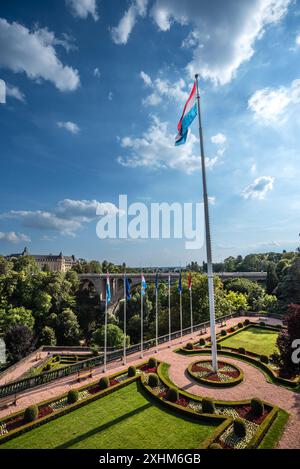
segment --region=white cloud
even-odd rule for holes
[[[100,78],[101,77],[101,73],[98,67],[96,67],[93,72],[93,74],[96,78]]]
[[[118,26],[112,28],[111,33],[113,41],[117,44],[126,44],[128,40],[134,26],[136,22],[137,17],[141,16],[142,18],[146,15],[148,0],[133,0],[131,4],[127,10],[124,14],[119,23]]]
[[[151,77],[143,71],[141,71],[140,74],[140,76],[146,86],[151,86],[152,82]]]
[[[29,237],[26,235],[22,233],[17,233],[13,231],[9,231],[11,232],[0,232],[0,242],[1,240],[14,243],[25,242],[29,242],[31,241]]]
[[[80,83],[78,71],[68,66],[62,64],[57,55],[55,45],[66,45],[66,38],[62,40],[57,39],[54,34],[45,28],[30,30],[24,26],[16,22],[10,23],[4,19],[0,18],[0,67],[9,69],[16,73],[24,72],[30,79],[39,80],[43,79],[52,82],[61,91],[71,91],[76,89]]]
[[[187,100],[188,96],[187,85],[184,79],[180,79],[173,83],[166,79],[159,77],[154,80],[147,74],[143,70],[140,74],[141,78],[147,87],[147,88],[151,89],[151,93],[147,97],[143,99],[143,104],[147,106],[155,106],[162,102],[163,99],[172,99],[183,104]]]
[[[96,22],[99,19],[97,11],[97,7],[96,0],[66,0],[66,3],[70,8],[73,15],[80,18],[85,19],[87,18],[90,13]]]
[[[249,184],[242,192],[241,194],[243,198],[248,199],[257,199],[261,200],[265,198],[267,192],[273,189],[274,178],[270,176],[262,176],[257,178],[256,178],[253,183]]]
[[[251,174],[255,174],[257,169],[256,164],[257,163],[253,163],[250,169]]]
[[[108,96],[108,100],[111,101],[113,100],[113,92],[111,91],[109,91]]]
[[[4,80],[0,79],[0,104],[5,104],[6,102],[6,84]]]
[[[65,200],[59,201],[52,211],[48,211],[38,210],[34,211],[20,210],[10,210],[12,211],[0,215],[0,219],[19,219],[23,226],[36,229],[55,231],[65,235],[74,236],[76,231],[82,228],[83,224],[93,222],[97,217],[96,213],[100,210],[105,213],[112,214],[118,213],[118,208],[113,204],[107,202],[101,203],[96,200],[83,200],[63,199]]]
[[[211,137],[211,142],[218,145],[222,145],[225,144],[226,140],[227,140],[225,135],[221,133],[219,133]]]
[[[252,95],[248,101],[248,107],[254,114],[257,119],[266,123],[271,122],[276,122],[285,119],[287,111],[292,105],[300,102],[300,79],[295,79],[289,87],[283,86],[276,88],[265,88],[257,91]]]
[[[57,122],[57,124],[59,128],[63,128],[67,130],[69,132],[73,134],[77,134],[80,130],[80,129],[76,123],[69,121],[63,122],[59,121],[61,122]]]
[[[16,86],[11,85],[7,84],[6,89],[6,95],[14,98],[20,101],[25,102],[25,96],[21,90]]]
[[[199,171],[201,164],[199,154],[198,140],[193,133],[189,134],[186,144],[181,146],[175,147],[174,142],[176,136],[169,132],[167,123],[161,121],[157,116],[152,116],[152,123],[145,133],[140,137],[134,138],[127,136],[121,139],[121,146],[127,155],[118,157],[118,161],[122,166],[134,168],[141,167],[147,167],[153,169],[176,169],[190,174],[195,171]],[[207,167],[213,167],[216,163],[219,157],[206,158]],[[196,151],[194,151],[195,144],[197,144]]]
[[[295,39],[296,46],[300,46],[300,34],[299,33],[296,37],[296,41]]]
[[[231,81],[240,65],[251,58],[254,52],[255,41],[261,38],[267,26],[278,23],[285,15],[292,0],[238,0],[226,0],[205,1],[189,0],[156,0],[151,12],[154,21],[161,31],[169,31],[174,22],[185,26],[189,25],[192,29],[183,45],[192,49],[193,57],[187,68],[191,76],[198,72],[205,79],[209,79],[218,84],[225,84]]]

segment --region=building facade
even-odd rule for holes
[[[38,255],[29,253],[28,249],[29,248],[25,247],[22,253],[12,254],[6,257],[9,258],[27,256],[34,258],[40,270],[45,270],[54,271],[65,272],[71,269],[76,262],[75,256],[65,256],[61,253],[57,255],[50,254],[46,255]]]

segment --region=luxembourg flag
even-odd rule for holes
[[[196,86],[196,82],[194,82],[193,88],[187,101],[184,107],[182,115],[177,126],[178,134],[175,139],[175,145],[177,146],[185,143],[188,133],[188,129],[193,121],[197,114],[197,109]]]

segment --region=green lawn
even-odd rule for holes
[[[3,444],[0,448],[74,448],[97,449],[112,449],[116,448],[127,449],[137,448],[164,449],[187,449],[198,448],[201,442],[205,440],[216,428],[215,424],[207,425],[170,411],[158,404],[143,391],[139,383],[135,382],[77,410],[19,436]]]
[[[264,328],[254,327],[250,327],[242,331],[235,334],[231,337],[226,338],[220,341],[221,345],[224,346],[236,348],[243,347],[250,352],[256,353],[260,355],[265,355],[269,356],[276,351],[276,341],[278,336],[278,332],[270,330]]]

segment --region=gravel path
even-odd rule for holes
[[[193,394],[212,397],[216,399],[233,400],[248,399],[254,397],[259,397],[286,410],[292,414],[278,447],[283,448],[300,448],[300,394],[288,390],[267,382],[263,373],[256,368],[244,362],[226,357],[229,363],[237,364],[244,372],[244,381],[238,385],[231,388],[217,389],[208,387],[194,381],[187,375],[186,370],[189,363],[197,359],[197,355],[190,357],[177,354],[172,351],[181,344],[181,339],[176,339],[171,342],[171,346],[164,344],[160,346],[157,355],[153,348],[144,353],[144,359],[154,354],[160,360],[170,364],[170,378],[177,386]],[[12,405],[0,410],[0,418],[39,402],[59,396],[72,388],[76,388],[97,380],[101,376],[105,376],[102,367],[96,367],[93,371],[93,378],[78,383],[76,374],[62,378],[41,386],[27,390],[18,395],[17,407]],[[108,370],[106,374],[121,371],[127,368],[128,364],[139,364],[141,360],[140,354],[136,353],[128,357],[126,366],[119,360],[108,364]],[[228,319],[226,328],[246,319],[245,317]],[[182,345],[199,337],[198,332],[183,338]],[[13,398],[0,399],[0,408],[6,402]],[[279,324],[277,320],[269,319],[268,324]],[[210,336],[209,327],[206,334],[201,337]],[[201,358],[207,357],[201,354]]]

